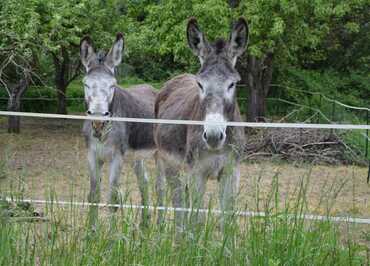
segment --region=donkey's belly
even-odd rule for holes
[[[233,167],[232,162],[228,161],[229,153],[209,154],[203,154],[199,159],[194,161],[190,165],[186,162],[185,158],[176,154],[164,152],[163,150],[157,153],[158,157],[166,163],[167,167],[173,168],[188,173],[188,176],[202,176],[207,178],[214,179],[218,178],[221,171],[228,166]],[[184,181],[188,183],[188,180]]]

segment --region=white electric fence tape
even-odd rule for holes
[[[124,122],[141,123],[164,124],[198,125],[218,125],[236,127],[270,128],[294,128],[317,129],[331,129],[354,130],[370,130],[370,125],[337,124],[317,124],[295,123],[271,123],[249,122],[214,122],[216,121],[208,122],[203,121],[183,120],[153,119],[143,118],[110,117],[87,116],[77,115],[66,115],[43,113],[19,112],[0,111],[0,116],[20,116],[24,117],[47,118],[63,119],[86,120],[113,121]]]
[[[245,122],[210,122],[186,120],[149,119],[145,118],[106,117],[98,117],[75,115],[65,115],[42,113],[16,112],[0,111],[0,116],[17,116],[41,118],[69,119],[80,120],[93,120],[108,121],[131,122],[142,123],[165,124],[198,125],[218,125],[238,127],[271,128],[295,128],[318,129],[332,129],[355,130],[370,130],[370,125],[335,124],[316,124],[294,123],[267,123]],[[163,211],[186,212],[195,212],[219,214],[224,213],[220,210],[195,209],[167,207],[161,206],[157,207],[151,206],[129,205],[94,203],[77,202],[55,201],[23,199],[21,200],[16,200],[16,202],[24,202],[36,204],[52,204],[70,206],[77,206],[86,207],[90,206],[103,207],[112,207],[134,209],[143,209]],[[304,215],[296,215],[292,214],[288,217],[293,218],[297,217],[307,220],[342,222],[362,224],[370,224],[370,219],[364,218],[325,216],[308,214]],[[236,211],[234,214],[238,216],[247,217],[265,217],[268,215],[263,212],[241,211]],[[6,198],[7,201],[14,201],[10,198]]]
[[[208,209],[201,209],[179,208],[160,206],[157,207],[153,206],[131,205],[125,204],[113,204],[95,203],[79,202],[57,201],[45,200],[23,199],[13,199],[8,197],[4,199],[9,202],[17,202],[37,204],[48,205],[74,206],[85,207],[94,207],[105,208],[112,207],[124,209],[146,209],[150,210],[177,212],[210,213],[220,215],[224,213],[224,212],[220,210]],[[308,214],[301,215],[287,214],[288,218],[292,219],[293,218],[308,220],[321,221],[328,221],[341,223],[342,222],[347,223],[366,224],[370,224],[370,219],[364,218],[360,218],[337,216],[328,216]],[[242,211],[236,211],[231,214],[236,216],[245,217],[266,217],[269,215],[264,212]],[[275,216],[272,213],[271,216]]]

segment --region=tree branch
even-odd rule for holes
[[[229,0],[228,2],[230,7],[233,8],[237,8],[239,6],[240,2],[240,0]]]
[[[82,66],[80,59],[74,71],[74,75],[73,73],[72,77],[69,78],[66,83],[67,86],[80,75],[81,71],[80,73],[81,64]]]
[[[55,65],[60,65],[60,61],[56,53],[50,50],[49,51],[50,55],[51,54]]]

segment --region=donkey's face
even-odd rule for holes
[[[114,75],[114,69],[121,63],[123,48],[123,36],[120,32],[117,36],[116,40],[109,52],[106,56],[98,55],[94,52],[91,39],[88,37],[82,38],[80,46],[80,54],[82,63],[86,70],[86,74],[83,80],[85,93],[85,100],[88,108],[87,113],[88,115],[103,116],[109,115],[109,106],[113,100],[114,88],[117,82]]]
[[[83,80],[85,96],[85,100],[87,108],[87,114],[93,116],[111,116],[110,108],[109,108],[113,99],[115,86],[117,82],[114,73],[114,68],[121,63],[123,48],[123,35],[118,32],[116,40],[109,52],[106,56],[98,55],[94,52],[91,39],[89,37],[85,37],[81,40],[80,49],[80,55],[82,63],[86,70],[86,74]],[[104,121],[93,121],[93,127],[95,131],[100,132],[104,125]]]
[[[231,121],[236,103],[236,83],[241,79],[235,68],[237,57],[243,53],[246,47],[248,38],[248,27],[246,21],[241,17],[233,26],[229,40],[225,41],[221,39],[213,43],[209,43],[202,32],[201,32],[195,19],[190,19],[188,24],[187,31],[188,44],[200,61],[201,68],[197,75],[197,80],[199,88],[199,97],[201,106],[201,110],[204,121],[209,122],[222,122]],[[217,125],[204,125],[202,137],[204,141],[209,149],[219,149],[223,147],[226,139],[226,127]]]

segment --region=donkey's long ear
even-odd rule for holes
[[[246,48],[248,41],[249,34],[248,25],[245,19],[243,18],[239,18],[237,22],[233,24],[232,30],[229,41],[229,54],[232,59],[233,64],[235,65],[237,58],[238,57],[243,54]]]
[[[80,46],[80,55],[81,61],[87,71],[89,71],[89,70],[95,61],[96,57],[96,55],[94,49],[92,45],[92,41],[90,37],[89,36],[85,36],[85,37],[81,39]]]
[[[209,52],[210,48],[209,49],[209,44],[204,35],[201,31],[195,18],[190,18],[188,22],[187,29],[187,38],[189,47],[190,47],[195,55],[199,57],[201,64],[203,64],[205,57]]]
[[[117,33],[116,38],[116,40],[106,57],[105,63],[108,68],[112,70],[112,72],[114,72],[114,68],[120,64],[122,60],[122,56],[124,47],[124,41],[123,34],[121,33]]]

